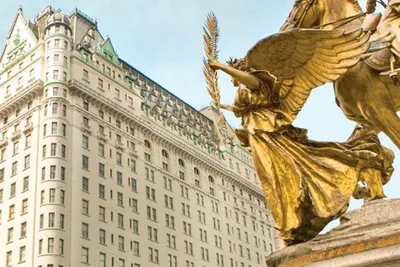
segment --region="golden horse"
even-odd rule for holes
[[[334,87],[337,102],[347,118],[354,121],[358,124],[368,125],[378,133],[384,132],[400,150],[400,119],[396,112],[400,110],[400,84],[394,80],[398,77],[393,71],[394,61],[396,50],[396,44],[393,40],[391,49],[387,49],[372,53],[371,58],[360,62],[335,82]],[[346,31],[352,31],[361,27],[365,27],[364,20],[367,20],[357,0],[297,0],[281,31],[297,28],[342,29]],[[379,38],[379,34],[385,31],[392,31],[391,34],[396,36],[397,43],[400,35],[399,29],[400,19],[400,0],[389,0],[386,10],[377,27],[378,31],[371,38]],[[393,80],[385,79],[384,71],[393,75]],[[375,0],[368,0],[369,5]]]

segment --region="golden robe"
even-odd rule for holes
[[[250,146],[255,167],[263,188],[269,208],[282,238],[288,245],[309,240],[314,237],[332,220],[340,216],[347,210],[349,199],[355,190],[358,182],[364,180],[363,175],[367,175],[369,179],[375,179],[380,186],[388,181],[392,171],[391,164],[393,160],[393,155],[386,152],[380,144],[376,135],[361,128],[355,131],[352,136],[346,143],[318,142],[308,140],[306,130],[284,124],[285,116],[279,109],[279,92],[268,72],[260,71],[251,72],[261,83],[261,88],[257,90],[249,90],[241,85],[238,89],[233,107],[233,111],[237,117],[241,117],[244,129],[235,131],[243,146]]]

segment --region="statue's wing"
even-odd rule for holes
[[[281,83],[279,108],[289,116],[289,120],[292,122],[305,103],[312,89],[331,81],[335,81],[350,68],[356,65],[363,53],[367,51],[369,47],[369,34],[363,34],[362,29],[346,34],[342,31],[310,30],[298,30],[298,29],[273,35],[261,40],[254,46],[249,51],[246,56],[248,66],[256,70],[266,70],[276,76],[277,80]]]

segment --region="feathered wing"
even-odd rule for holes
[[[358,63],[361,56],[369,49],[369,34],[364,34],[361,29],[347,34],[342,31],[310,30],[294,30],[273,35],[261,40],[254,46],[249,51],[246,56],[248,67],[258,70],[266,70],[276,76],[281,85],[279,93],[280,100],[278,109],[287,116],[287,120],[291,123],[302,108],[307,100],[312,89],[330,81],[334,81]]]

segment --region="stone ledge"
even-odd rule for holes
[[[351,211],[343,215],[340,220],[342,224],[325,234],[320,235],[310,241],[300,244],[285,248],[272,254],[267,259],[267,267],[290,267],[294,266],[298,267],[303,266],[322,267],[373,266],[400,266],[400,199],[394,199],[390,200],[379,200],[367,202],[360,209]]]

